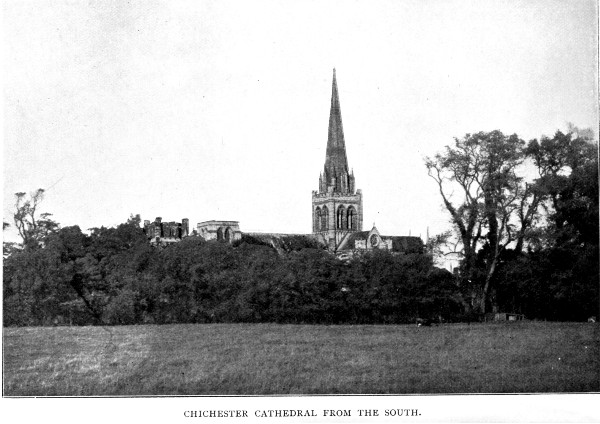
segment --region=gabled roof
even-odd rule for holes
[[[410,236],[390,236],[380,235],[374,227],[371,231],[362,231],[349,234],[344,245],[344,250],[351,250],[356,249],[356,240],[368,240],[372,233],[376,233],[384,240],[392,240],[392,252],[413,253],[423,253],[424,246],[420,237]]]
[[[349,234],[345,244],[344,249],[354,249],[356,248],[355,244],[356,240],[365,240],[368,238],[370,231],[360,231],[362,232],[357,232],[351,233]]]

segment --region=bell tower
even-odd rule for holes
[[[363,220],[362,199],[362,191],[356,189],[353,171],[349,171],[345,143],[335,68],[333,74],[332,91],[327,146],[324,168],[319,177],[319,190],[312,192],[312,210],[313,234],[333,251],[343,250],[348,235],[355,232],[362,231]]]

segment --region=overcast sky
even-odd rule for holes
[[[428,226],[432,235],[449,227],[435,183],[428,176],[422,160],[466,133],[498,129],[528,140],[566,128],[566,123],[597,128],[597,13],[595,1],[400,1],[216,1],[162,2],[118,1],[4,1],[5,60],[4,145],[4,220],[11,221],[14,192],[47,188],[43,208],[64,226],[77,224],[82,228],[117,225],[138,212],[146,220],[159,216],[168,221],[189,218],[191,224],[212,219],[239,220],[242,231],[309,233],[311,229],[311,191],[318,189],[318,176],[324,165],[331,90],[332,68],[336,68],[348,159],[364,198],[364,226],[367,231],[374,222],[383,235],[424,235]]]

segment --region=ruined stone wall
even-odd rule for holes
[[[189,219],[183,218],[181,223],[173,221],[169,222],[162,222],[162,217],[158,217],[152,222],[145,220],[144,223],[144,231],[151,244],[156,245],[164,245],[179,241],[183,238],[189,236]]]

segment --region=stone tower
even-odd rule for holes
[[[352,233],[362,231],[363,220],[362,199],[362,191],[355,188],[355,178],[353,172],[349,171],[345,145],[335,68],[333,72],[332,92],[327,145],[324,169],[319,178],[319,191],[312,191],[312,211],[313,233],[319,240],[328,245],[330,250],[336,251],[343,249],[347,238]]]

